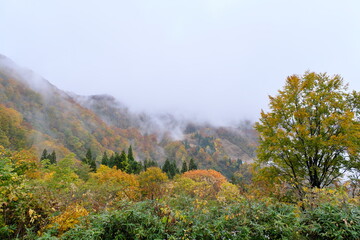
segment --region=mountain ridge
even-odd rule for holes
[[[149,159],[156,160],[160,165],[168,158],[175,160],[180,167],[182,162],[194,158],[199,163],[199,167],[210,168],[221,171],[229,176],[229,166],[238,162],[251,162],[255,156],[256,140],[256,134],[250,125],[243,124],[243,128],[248,132],[248,136],[238,127],[215,127],[210,124],[198,123],[184,119],[179,119],[170,114],[150,115],[146,113],[134,113],[125,105],[112,96],[105,94],[101,95],[83,96],[63,91],[32,71],[18,66],[14,62],[3,55],[0,55],[0,102],[4,107],[13,109],[22,115],[24,124],[28,130],[28,145],[33,148],[39,153],[45,148],[57,151],[61,157],[73,152],[79,159],[83,157],[87,149],[92,149],[99,163],[104,150],[109,153],[118,152],[132,145],[138,161]]]

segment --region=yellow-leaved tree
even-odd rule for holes
[[[161,168],[155,167],[150,167],[145,171],[140,173],[138,177],[138,179],[143,197],[150,199],[155,199],[160,197],[164,195],[165,191],[165,184],[168,180],[166,173],[162,172]]]
[[[106,203],[107,205],[111,205],[111,202],[115,200],[137,200],[139,197],[139,183],[137,180],[135,175],[126,173],[122,171],[115,168],[110,168],[104,165],[100,165],[96,173],[92,173],[87,185],[92,191],[95,195],[92,199],[97,199],[99,203]]]
[[[307,72],[303,75],[297,75],[289,76],[283,89],[279,91],[276,97],[270,97],[270,111],[266,113],[262,110],[260,121],[256,124],[256,128],[260,135],[260,145],[258,151],[258,162],[268,164],[277,169],[281,178],[292,185],[301,192],[303,187],[322,188],[331,184],[346,170],[357,168],[359,163],[360,141],[359,103],[360,95],[355,91],[349,92],[341,77],[337,75],[331,76],[321,73]]]

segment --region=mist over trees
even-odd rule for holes
[[[0,239],[7,239],[356,239],[360,239],[360,182],[359,178],[360,126],[360,94],[355,91],[349,91],[340,76],[309,72],[288,77],[284,86],[275,97],[270,97],[270,111],[261,113],[260,121],[253,128],[251,122],[245,121],[231,127],[222,127],[190,122],[182,127],[182,138],[174,139],[168,134],[143,133],[130,122],[137,116],[122,116],[114,106],[107,108],[106,103],[110,99],[92,98],[92,104],[107,117],[108,123],[127,119],[125,124],[109,125],[90,109],[83,106],[73,98],[58,90],[46,97],[0,72]],[[345,170],[348,178],[342,179]]]

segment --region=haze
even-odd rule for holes
[[[0,0],[0,53],[9,57],[17,63],[38,73],[61,89],[84,95],[108,93],[136,111],[159,112],[169,112],[221,124],[244,119],[257,120],[261,109],[267,109],[269,95],[274,95],[284,84],[286,76],[293,74],[301,74],[307,70],[341,75],[350,85],[350,89],[360,90],[359,72],[360,58],[360,1],[304,0],[300,1],[278,0],[267,1],[253,0],[190,0],[97,1],[43,0],[26,1],[14,0]]]

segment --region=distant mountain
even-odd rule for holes
[[[0,55],[0,144],[13,149],[26,148],[32,148],[40,154],[43,149],[55,150],[60,158],[72,152],[79,158],[83,158],[88,148],[95,154],[99,163],[104,150],[109,154],[123,150],[132,145],[138,161],[152,159],[162,164],[166,158],[175,160],[180,168],[182,162],[194,158],[200,168],[212,168],[220,171],[229,176],[236,170],[241,162],[248,162],[254,160],[257,136],[250,123],[243,123],[236,127],[217,127],[203,123],[194,123],[189,120],[179,119],[169,114],[153,115],[132,112],[124,105],[111,96],[106,95],[82,96],[60,90],[45,79],[31,71],[18,66],[5,56]]]

